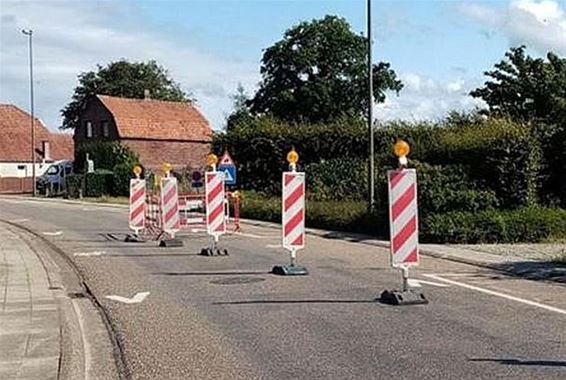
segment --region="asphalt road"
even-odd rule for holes
[[[420,285],[431,302],[427,305],[396,307],[374,302],[382,291],[400,287],[400,273],[389,267],[387,250],[367,244],[313,236],[308,236],[306,249],[298,254],[299,260],[312,274],[302,277],[280,277],[268,273],[273,265],[288,263],[288,255],[280,247],[280,232],[274,228],[243,226],[243,235],[232,234],[221,238],[221,244],[231,252],[228,257],[202,257],[197,253],[209,243],[204,233],[183,232],[183,248],[158,248],[155,242],[136,244],[120,241],[128,231],[126,209],[1,198],[0,218],[31,228],[60,247],[76,264],[93,293],[108,313],[122,347],[128,375],[134,378],[169,379],[255,379],[481,379],[505,378],[522,379],[566,379],[566,289],[564,285],[519,279],[485,269],[438,259],[423,257],[419,268],[410,272],[413,279],[425,281]],[[142,302],[127,304],[106,298],[113,295],[129,298],[141,292],[150,292]]]

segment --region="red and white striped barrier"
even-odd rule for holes
[[[178,192],[177,179],[173,177],[166,177],[161,179],[161,203],[162,225],[162,230],[174,238],[175,234],[180,228]]]
[[[211,171],[213,172],[205,172],[205,191],[206,219],[207,233],[215,238],[217,242],[218,237],[226,232],[225,206],[224,202],[225,198],[224,172]]]
[[[294,260],[294,251],[304,248],[305,244],[305,173],[301,172],[283,172],[283,185],[282,189],[283,194],[282,215],[282,246],[292,252],[292,257]]]
[[[405,267],[413,265],[418,265],[419,261],[418,230],[417,185],[417,177],[415,169],[401,169],[388,172],[389,203],[390,221],[391,257],[391,265],[394,267]]]
[[[146,181],[142,179],[131,179],[130,182],[129,211],[129,228],[133,230],[137,236],[140,230],[144,229],[145,225],[146,199]]]

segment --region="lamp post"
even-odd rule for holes
[[[373,75],[372,52],[372,43],[371,0],[367,0],[367,27],[368,49],[368,82],[369,86],[368,101],[368,119],[369,141],[369,197],[369,208],[373,211],[375,207],[375,184],[374,161],[374,141],[373,118]]]
[[[31,116],[30,120],[31,128],[31,147],[32,169],[32,182],[33,196],[36,197],[36,173],[35,162],[36,164],[35,155],[35,141],[34,118],[34,100],[33,77],[33,58],[32,41],[33,31],[30,29],[23,29],[22,32],[25,35],[29,37],[29,59],[30,81],[30,100]]]

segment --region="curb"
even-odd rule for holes
[[[126,209],[130,206],[120,204],[110,203],[90,202],[86,201],[74,200],[59,198],[54,198],[30,197],[11,195],[0,195],[0,199],[6,199],[8,200],[13,199],[22,200],[43,202],[50,203],[61,203],[79,205],[88,206],[88,205],[92,206],[114,208],[121,208]]]

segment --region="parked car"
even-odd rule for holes
[[[36,183],[37,189],[40,193],[48,195],[58,193],[64,191],[66,186],[66,176],[73,173],[73,161],[61,160],[62,161],[57,161],[48,166],[44,173],[37,178]]]

